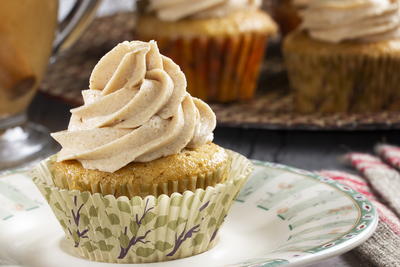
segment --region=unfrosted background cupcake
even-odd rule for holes
[[[208,101],[228,102],[238,100],[247,100],[253,98],[259,73],[260,66],[268,39],[276,32],[276,25],[266,13],[260,10],[261,0],[214,0],[208,1],[186,0],[150,0],[138,2],[143,5],[138,15],[138,21],[136,29],[136,37],[143,40],[157,39],[161,51],[174,60],[177,64],[181,66],[186,75],[188,82],[188,90],[192,95]]]
[[[251,163],[241,155],[224,149],[212,143],[216,119],[208,105],[186,93],[186,79],[179,67],[170,59],[161,55],[154,41],[148,42],[122,42],[104,56],[95,67],[90,78],[90,89],[83,91],[85,105],[70,111],[72,115],[68,129],[51,135],[62,145],[62,151],[43,162],[33,171],[34,181],[49,203],[72,245],[81,256],[97,261],[128,263],[153,262],[186,257],[206,251],[215,244],[217,233],[237,193],[251,172]]]
[[[291,33],[286,39],[284,45],[284,54],[291,84],[294,91],[295,99],[294,107],[296,111],[305,113],[320,112],[324,113],[341,112],[363,112],[387,110],[400,110],[400,76],[396,74],[400,68],[400,15],[399,2],[392,0],[348,0],[344,1],[310,0],[306,9],[302,11],[303,22],[301,30]]]

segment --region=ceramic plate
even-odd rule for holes
[[[203,254],[183,259],[167,262],[148,264],[138,264],[134,266],[218,266],[234,267],[275,266],[279,265],[298,266],[313,263],[346,252],[366,240],[375,230],[378,220],[378,216],[372,204],[357,192],[332,180],[324,178],[309,172],[275,164],[255,161],[255,171],[238,196],[220,233],[217,245]],[[96,267],[118,265],[87,261],[73,254],[64,239],[64,233],[42,196],[24,172],[7,174],[0,179],[0,264],[46,267],[51,266],[91,266]]]

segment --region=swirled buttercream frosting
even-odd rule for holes
[[[312,37],[319,40],[337,43],[342,41],[351,40],[366,42],[371,42],[394,39],[400,37],[400,2],[397,0],[310,0],[306,2],[306,7],[301,13],[303,20],[302,27],[307,30]]]
[[[246,9],[258,9],[261,5],[261,0],[191,0],[149,0],[150,3],[146,11],[154,12],[159,19],[166,21],[175,21],[188,18],[206,18],[221,17],[236,11]]]
[[[216,125],[216,116],[207,104],[186,92],[186,80],[185,76],[178,66],[171,59],[160,54],[156,42],[127,41],[119,44],[104,56],[100,60],[94,68],[90,77],[90,89],[82,91],[84,105],[71,110],[71,119],[67,130],[53,133],[52,137],[63,147],[57,155],[57,161],[72,160],[77,160],[87,169],[95,169],[107,172],[113,172],[132,162],[146,162],[181,152],[185,148],[195,148],[213,140],[213,131]]]

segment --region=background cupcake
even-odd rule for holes
[[[260,65],[268,38],[276,32],[276,25],[267,14],[260,10],[261,1],[247,0],[177,1],[166,0],[162,1],[152,0],[143,2],[139,13],[136,34],[139,39],[146,40],[153,39],[157,40],[161,51],[174,60],[184,71],[188,80],[188,90],[191,94],[204,100],[226,102],[237,100],[247,100],[253,97],[258,77]]]
[[[34,181],[49,203],[66,234],[67,238],[79,254],[91,260],[124,263],[134,263],[170,260],[194,255],[210,249],[215,243],[217,233],[236,195],[251,172],[251,163],[242,156],[224,149],[212,143],[216,120],[214,114],[207,104],[198,99],[193,98],[186,91],[186,79],[179,67],[170,59],[161,55],[154,41],[148,42],[122,42],[104,56],[95,67],[90,78],[90,89],[83,91],[85,105],[70,111],[72,115],[68,129],[51,135],[62,145],[62,150],[55,156],[43,161],[34,172]]]
[[[303,22],[301,30],[291,33],[286,39],[284,45],[284,54],[290,80],[295,96],[295,110],[306,113],[317,112],[329,113],[334,112],[362,112],[400,109],[400,92],[398,88],[400,81],[399,75],[393,75],[400,67],[400,19],[399,2],[386,0],[379,1],[367,0],[332,1],[310,0],[306,9],[302,11]]]

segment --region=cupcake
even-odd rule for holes
[[[261,1],[257,0],[214,0],[210,1],[164,0],[155,0],[138,2],[143,4],[139,11],[135,37],[145,41],[153,39],[157,40],[161,51],[174,60],[177,64],[181,66],[187,77],[189,93],[196,97],[209,101],[226,102],[251,99],[254,95],[260,67],[268,39],[276,32],[276,25],[268,15],[260,9]]]
[[[400,110],[400,92],[397,87],[400,83],[400,76],[394,75],[400,67],[400,20],[398,19],[400,15],[399,2],[391,0],[376,1],[372,0],[357,0],[340,1],[310,0],[307,7],[302,11],[303,23],[301,29],[288,35],[284,43],[284,54],[289,76],[295,99],[294,107],[297,112],[307,113],[362,112],[375,112],[385,110]]]
[[[224,149],[212,143],[216,117],[208,105],[187,93],[185,75],[171,59],[160,54],[156,42],[146,42],[132,41],[119,44],[103,57],[95,67],[91,75],[89,89],[83,91],[84,105],[71,110],[71,119],[67,130],[51,134],[53,138],[61,144],[62,148],[60,152],[40,163],[32,173],[34,181],[50,205],[71,244],[79,255],[94,261],[124,263],[139,263],[163,261],[186,257],[204,252],[214,246],[218,232],[236,195],[251,172],[251,163],[241,155]]]

